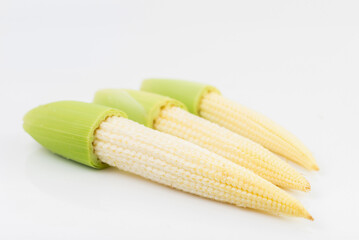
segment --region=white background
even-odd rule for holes
[[[23,0],[1,0],[0,5],[0,99],[1,106],[0,239],[265,239],[326,239],[331,238],[352,239],[359,237],[359,176],[358,172],[359,122],[359,1],[316,1],[308,0],[288,1],[163,1]],[[115,169],[97,171],[63,159],[48,152],[22,130],[22,117],[26,112],[37,105],[59,100],[74,100],[91,101],[94,92],[100,88],[138,88],[143,78],[162,77],[192,80],[208,83],[218,87],[225,96],[263,113],[293,132],[313,151],[321,170],[317,172],[309,172],[295,165],[312,183],[311,193],[292,192],[307,208],[314,217],[315,221],[285,217],[276,217],[204,199],[165,187]]]

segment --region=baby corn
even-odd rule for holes
[[[288,164],[260,145],[250,140],[230,131],[225,128],[189,113],[181,108],[169,106],[162,109],[159,115],[155,120],[153,127],[158,130],[176,136],[205,148],[233,162],[253,171],[255,173],[280,187],[284,187],[305,191],[310,191],[310,184],[304,177]]]
[[[143,91],[116,89],[104,89],[95,93],[94,102],[103,105],[124,110],[130,119],[149,127],[181,138],[198,145],[226,158],[231,161],[253,171],[260,176],[281,187],[291,188],[304,191],[310,191],[310,185],[305,178],[284,161],[260,145],[223,127],[188,112],[183,104],[177,100],[156,94]]]
[[[294,136],[283,128],[278,125],[264,116],[260,114],[248,109],[241,105],[222,97],[218,89],[212,86],[200,83],[180,80],[162,79],[147,79],[142,82],[141,89],[142,90],[170,97],[182,102],[188,109],[192,113],[222,126],[232,131],[250,139],[258,143],[272,151],[289,159],[311,170],[320,170],[314,158],[308,149]]]
[[[113,116],[108,118],[100,124],[94,135],[94,151],[100,161],[165,185],[198,195],[243,207],[253,208],[274,214],[302,217],[313,220],[310,215],[299,202],[284,191],[250,171],[218,155],[196,145],[173,136],[156,131],[122,117]]]
[[[243,106],[225,98],[216,92],[210,92],[203,96],[199,106],[199,115],[204,118],[223,126],[234,132],[251,139],[272,151],[289,159],[311,170],[320,170],[314,158],[307,148],[294,136],[289,132],[266,117]]]

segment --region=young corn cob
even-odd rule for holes
[[[233,162],[253,171],[255,173],[273,183],[281,187],[291,188],[303,191],[310,191],[310,184],[303,176],[288,164],[266,149],[250,140],[206,120],[189,113],[178,107],[169,107],[162,110],[159,117],[155,120],[154,129],[176,136],[196,144],[222,156]]]
[[[233,204],[238,206],[252,208],[278,215],[287,215],[307,218],[312,220],[311,216],[298,201],[282,190],[248,170],[231,162],[226,159],[196,145],[173,136],[153,130],[125,118],[125,114],[116,110],[95,104],[66,101],[48,104],[31,110],[24,118],[24,128],[31,136],[48,149],[62,156],[95,168],[103,168],[107,164],[174,188],[212,199]]]
[[[288,164],[260,145],[252,141],[204,119],[189,113],[185,110],[183,105],[177,101],[163,96],[142,91],[115,89],[99,90],[95,95],[94,102],[123,110],[128,114],[129,118],[157,130],[179,137],[209,150],[223,157],[252,171],[262,177],[281,187],[291,188],[304,191],[310,191],[310,184],[304,177]]]
[[[269,212],[303,217],[311,219],[307,211],[294,199],[280,189],[249,171],[213,153],[175,137],[150,129],[124,118],[112,117],[102,123],[95,134],[94,149],[100,160],[110,165],[126,171],[131,172],[156,182],[164,184],[190,193],[243,207],[253,208]]]
[[[310,170],[320,170],[314,158],[308,149],[292,134],[266,117],[243,106],[227,99],[215,92],[212,92],[204,95],[199,107],[199,115],[204,118],[223,126],[241,135],[249,138],[276,153],[294,161]]]
[[[232,131],[250,139],[262,145],[270,150],[291,160],[311,170],[320,170],[314,158],[310,152],[299,140],[286,130],[264,116],[260,114],[248,109],[241,105],[227,99],[223,97],[217,89],[211,86],[198,83],[178,80],[150,79],[143,82],[141,88],[143,90],[156,93],[174,98],[184,103],[192,113],[196,114],[208,120],[218,124]]]

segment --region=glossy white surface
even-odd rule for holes
[[[43,1],[5,1],[0,2],[0,90],[1,115],[0,222],[0,239],[229,239],[310,239],[333,238],[355,239],[359,237],[358,221],[359,215],[358,167],[359,105],[358,89],[359,43],[358,1],[222,1],[217,3],[206,1]],[[226,96],[263,113],[293,132],[312,150],[321,168],[320,172],[309,172],[295,165],[312,183],[311,193],[290,192],[305,204],[315,219],[314,223],[300,219],[272,216],[200,198],[153,183],[115,169],[97,171],[53,155],[44,149],[22,130],[22,116],[33,107],[53,101],[69,99],[91,101],[93,93],[100,88],[138,88],[142,79],[150,77],[167,77],[200,81],[217,86]]]

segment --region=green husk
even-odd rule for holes
[[[186,107],[180,102],[176,100],[163,96],[156,94],[143,91],[122,89],[104,89],[96,92],[93,102],[96,103],[123,110],[128,116],[132,120],[142,124],[148,127],[153,128],[153,124],[155,120],[158,116],[160,112],[161,108],[168,106],[177,106],[186,109]]]
[[[215,92],[220,93],[219,90],[212,86],[200,83],[181,80],[157,79],[148,79],[143,81],[141,86],[141,90],[158,94],[172,98],[177,100],[183,103],[187,107],[188,111],[194,114],[199,115],[199,108],[200,102],[205,93],[211,92]]]
[[[102,121],[111,116],[115,116],[126,117],[126,114],[118,110],[96,104],[73,101],[61,101],[39,106],[29,111],[24,117],[23,127],[33,138],[47,149],[68,159],[73,160],[91,167],[100,169],[108,166],[101,162],[94,153],[93,144],[94,133]]]

